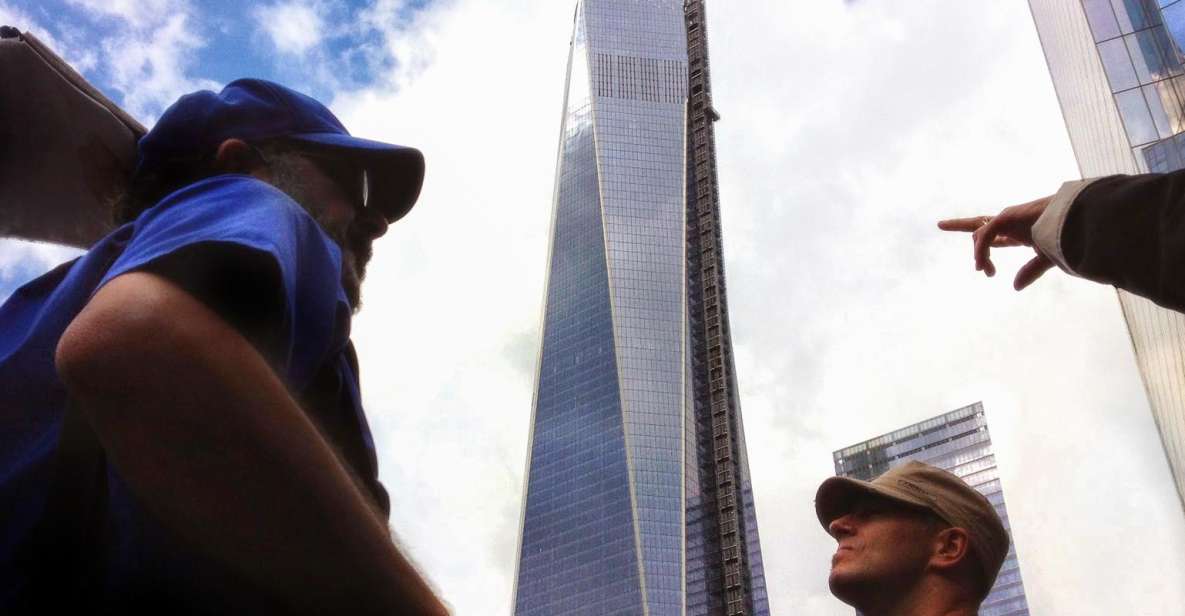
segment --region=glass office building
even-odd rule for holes
[[[729,338],[720,245],[712,123],[719,119],[711,105],[702,0],[583,0],[576,6],[557,164],[550,248],[514,593],[514,612],[520,616],[566,614],[769,614]]]
[[[1011,530],[982,403],[977,403],[834,452],[833,459],[837,475],[866,480],[871,480],[888,470],[911,460],[918,460],[952,472],[988,498],[1003,521],[1005,528]],[[1013,543],[991,591],[978,612],[980,616],[1020,616],[1029,614],[1015,548]]]
[[[1030,0],[1030,6],[1082,177],[1173,171],[1185,167],[1185,22],[1185,3],[1180,0]],[[1118,294],[1151,408],[1183,508],[1185,504],[1185,315],[1159,307],[1147,300],[1120,290]]]

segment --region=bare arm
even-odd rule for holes
[[[139,272],[121,275],[104,286],[66,330],[56,352],[57,367],[75,403],[88,416],[113,465],[147,507],[181,537],[255,583],[287,599],[293,607],[311,613],[446,614],[446,609],[391,541],[385,527],[321,435],[254,347],[206,306],[162,276]]]

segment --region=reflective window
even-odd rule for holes
[[[1161,81],[1142,88],[1160,138],[1166,138],[1185,130],[1185,121],[1183,121],[1181,106],[1178,101],[1169,81]]]
[[[1174,76],[1182,74],[1183,70],[1183,57],[1177,46],[1171,39],[1163,26],[1156,26],[1150,30],[1165,63],[1166,71],[1169,76]]]
[[[1156,80],[1167,78],[1169,74],[1152,30],[1145,30],[1123,37],[1135,68],[1136,74],[1141,84],[1146,84]]]
[[[1170,37],[1175,44],[1175,51],[1178,57],[1185,48],[1185,2],[1178,1],[1161,9],[1165,27]]]
[[[1125,43],[1121,37],[1098,44],[1098,48],[1102,62],[1113,92],[1125,90],[1138,86],[1139,82]]]
[[[1140,0],[1111,0],[1120,31],[1125,34],[1148,27],[1148,17]]]
[[[1096,41],[1101,41],[1113,38],[1121,34],[1114,11],[1109,0],[1083,0],[1082,3],[1092,32]]]
[[[1148,143],[1156,140],[1158,136],[1157,129],[1151,118],[1147,104],[1140,91],[1136,89],[1119,93],[1115,95],[1116,104],[1130,141],[1133,146]]]
[[[1177,156],[1177,152],[1174,146],[1174,140],[1170,139],[1155,143],[1142,149],[1141,153],[1144,158],[1148,171],[1155,173],[1164,173],[1175,169],[1180,168],[1180,162]]]

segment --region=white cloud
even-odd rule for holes
[[[197,52],[206,45],[206,40],[197,33],[201,20],[196,16],[195,7],[185,0],[65,0],[93,17],[104,36],[100,41],[93,40],[95,29],[74,27],[67,22],[54,24],[64,40],[49,45],[81,71],[99,71],[104,73],[113,95],[127,111],[150,127],[155,117],[182,94],[204,88],[217,88],[218,84],[210,80],[191,77],[192,73],[201,70],[196,64]]]
[[[911,5],[751,2],[710,13],[723,205],[733,324],[769,588],[775,612],[850,614],[826,589],[826,566],[834,546],[816,522],[810,505],[816,484],[832,472],[830,451],[974,401],[985,400],[1033,612],[1108,614],[1150,612],[1185,601],[1182,589],[1165,582],[1185,576],[1185,530],[1111,292],[1053,274],[1022,295],[973,273],[966,239],[939,235],[932,221],[947,215],[985,212],[1050,191],[1076,171],[1032,23],[1024,6],[932,2]],[[459,0],[407,18],[395,1],[372,11],[398,64],[380,87],[341,94],[333,105],[354,133],[420,146],[428,157],[428,175],[421,204],[379,246],[355,335],[362,360],[365,395],[395,506],[394,526],[460,614],[505,613],[510,600],[567,44],[572,3],[514,4]],[[1100,493],[1098,485],[1125,485],[1124,497]],[[1005,269],[1024,260],[1017,255],[1000,257]]]
[[[384,0],[356,6],[330,0],[282,0],[252,10],[254,37],[277,52],[273,59],[273,69],[279,79],[296,88],[335,92],[376,84],[388,85],[395,74],[410,75],[406,70],[393,70],[396,65],[404,67],[431,53],[422,49],[409,50],[401,44],[409,37],[403,36],[422,13],[419,7],[410,6],[406,0]],[[431,14],[445,9],[447,1],[433,3]]]
[[[179,4],[174,0],[65,0],[68,2],[98,16],[112,17],[132,23],[155,19],[176,9]]]
[[[258,25],[267,35],[274,47],[283,54],[302,55],[306,53],[317,44],[325,33],[326,26],[317,5],[299,0],[287,1],[257,7],[251,12]]]
[[[53,244],[27,241],[10,238],[0,238],[0,302],[4,301],[16,288],[58,265],[78,256],[82,252],[76,248]]]
[[[192,78],[187,75],[193,64],[195,51],[206,43],[193,29],[191,17],[187,12],[175,12],[147,25],[136,24],[126,37],[108,38],[103,45],[105,60],[110,72],[110,83],[123,94],[123,107],[150,126],[154,120],[154,116],[183,94],[200,89],[217,89],[218,84],[210,80]]]
[[[451,39],[445,37],[439,28],[425,28],[424,24],[438,23],[443,15],[456,15],[459,7],[464,5],[455,0],[442,0],[433,6],[433,10],[425,12],[412,11],[407,0],[379,0],[358,15],[357,32],[378,31],[383,42],[380,49],[370,50],[370,63],[378,67],[388,57],[396,60],[398,69],[386,75],[376,75],[380,84],[390,88],[405,87],[427,69],[442,49],[442,44],[447,44]],[[478,41],[494,43],[491,36],[481,36]]]

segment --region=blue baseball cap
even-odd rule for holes
[[[181,161],[212,153],[225,139],[238,138],[251,143],[275,138],[306,144],[320,151],[335,154],[367,171],[368,207],[376,207],[390,223],[406,215],[416,201],[422,186],[425,165],[422,153],[414,148],[353,137],[326,107],[312,98],[275,83],[257,79],[240,79],[230,83],[218,93],[206,90],[185,95],[165,111],[155,125],[139,142],[136,176],[153,173]]]

